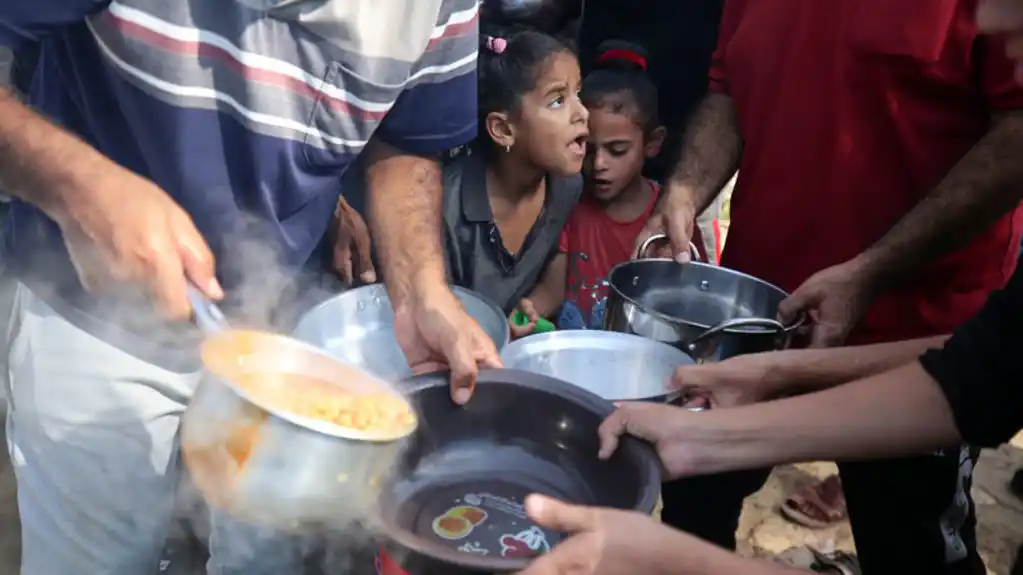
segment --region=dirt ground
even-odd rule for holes
[[[739,529],[741,552],[748,555],[767,556],[776,554],[792,546],[809,545],[822,550],[835,549],[851,551],[855,549],[850,527],[847,522],[825,530],[811,530],[798,527],[783,519],[777,511],[784,498],[795,489],[835,471],[835,466],[830,463],[810,463],[777,468],[763,489],[747,499]],[[973,494],[979,519],[978,534],[980,551],[991,575],[1009,575],[1018,548],[1023,542],[1023,502],[1008,491],[1008,483],[1015,471],[1023,467],[1023,433],[1013,443],[996,450],[988,450],[983,453],[975,475]]]

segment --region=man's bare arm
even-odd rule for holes
[[[419,290],[431,286],[446,286],[445,270],[439,230],[441,225],[442,177],[440,164],[437,159],[406,154],[375,139],[366,150],[368,157],[366,179],[369,192],[369,211],[372,236],[377,247],[385,283],[395,309],[408,303]]]
[[[876,375],[914,361],[929,349],[940,348],[949,336],[944,335],[910,340],[869,345],[831,348],[787,350],[767,353],[763,358],[769,362],[763,384],[772,396],[800,394],[819,390],[844,384],[851,381]]]
[[[707,208],[738,168],[743,145],[732,100],[728,95],[713,93],[705,97],[691,119],[683,137],[681,156],[666,186],[668,192],[672,194],[681,193],[687,194],[697,215]]]
[[[692,535],[682,532],[672,531],[664,534],[664,538],[657,543],[659,551],[653,559],[650,572],[658,574],[707,575],[805,575],[807,572],[767,561],[763,559],[743,557],[737,553],[697,539]]]
[[[966,243],[1019,203],[1023,192],[1023,162],[1019,162],[1019,150],[1023,149],[1023,112],[1014,112],[995,117],[987,134],[957,163],[940,184],[895,225],[887,234],[856,258],[859,268],[865,270],[874,289],[886,289],[903,281],[920,268],[921,264],[930,262]]]
[[[807,461],[873,459],[923,453],[962,443],[952,411],[939,385],[924,370],[918,361],[905,366],[830,389],[786,399],[707,412],[687,417],[682,412],[672,433],[680,443],[700,446],[696,468],[706,474],[743,469],[754,469],[780,464]]]
[[[51,123],[20,102],[16,96],[8,90],[0,88],[0,184],[7,193],[37,206],[53,219],[59,221],[63,216],[67,197],[73,190],[89,188],[80,184],[91,180],[98,174],[111,167],[112,162],[97,151],[76,137]]]

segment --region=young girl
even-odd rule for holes
[[[581,80],[578,62],[570,49],[555,38],[536,32],[526,30],[506,35],[482,35],[478,64],[479,134],[469,154],[458,157],[444,168],[444,232],[449,278],[453,283],[479,292],[510,313],[519,301],[533,290],[549,260],[557,253],[559,235],[581,193],[582,183],[579,175],[585,155],[588,113],[578,96]]]
[[[621,42],[607,42],[602,47],[594,72],[587,76],[583,84],[582,99],[589,111],[589,137],[587,157],[584,165],[585,191],[564,229],[559,244],[559,253],[552,261],[543,280],[529,297],[519,303],[519,308],[533,319],[552,315],[563,307],[558,319],[559,328],[600,328],[606,291],[605,279],[613,266],[631,258],[635,240],[649,216],[660,191],[660,185],[641,176],[645,161],[658,154],[666,133],[657,116],[658,105],[656,89],[646,74],[646,60],[641,49]],[[697,229],[692,240],[698,247],[703,245]],[[531,330],[531,324],[515,332],[520,337]]]

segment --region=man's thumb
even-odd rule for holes
[[[525,501],[525,506],[528,517],[538,524],[551,530],[570,533],[592,529],[594,518],[594,514],[592,509],[580,506],[572,505],[544,496],[536,494],[530,494]]]
[[[674,259],[682,263],[687,262],[691,260],[690,244],[692,233],[692,221],[684,221],[680,218],[674,217],[669,219],[667,229],[668,234]]]
[[[778,307],[778,318],[784,325],[794,321],[799,314],[808,310],[814,303],[814,296],[806,290],[799,288],[781,302]]]

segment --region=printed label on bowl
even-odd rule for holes
[[[435,518],[432,524],[432,530],[438,536],[444,539],[453,541],[465,538],[472,532],[473,528],[484,522],[488,516],[487,512],[477,507],[469,505],[459,505],[449,509],[442,515]]]
[[[524,505],[510,499],[489,493],[472,493],[464,496],[463,501],[469,505],[490,508],[522,519],[526,518]]]
[[[453,550],[472,555],[526,559],[546,553],[562,539],[560,534],[537,525],[528,519],[522,502],[531,490],[519,486],[495,482],[491,482],[471,491],[458,489],[449,491],[447,497],[440,495],[427,512],[420,516],[422,523],[418,523],[419,532],[447,543]]]
[[[465,553],[484,556],[489,555],[489,550],[483,547],[477,542],[466,542],[457,548],[458,551]]]
[[[528,558],[543,554],[550,550],[550,546],[546,539],[545,533],[538,526],[533,526],[527,529],[514,534],[508,534],[502,535],[499,539],[502,548],[501,553],[501,557],[516,558]]]

